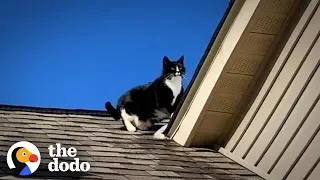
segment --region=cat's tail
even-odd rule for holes
[[[109,101],[105,103],[105,107],[108,112],[115,120],[119,120],[121,117],[120,113],[117,109],[113,107],[111,103]]]

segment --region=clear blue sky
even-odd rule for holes
[[[20,105],[63,108],[104,109],[104,103],[108,100],[115,103],[119,96],[131,87],[151,81],[161,74],[162,58],[165,55],[174,60],[184,54],[187,71],[187,79],[184,84],[188,84],[200,59],[203,54],[210,39],[230,0],[84,0],[1,0],[0,5],[0,104]]]

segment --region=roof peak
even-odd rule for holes
[[[82,115],[101,116],[109,116],[109,113],[106,111],[100,110],[96,110],[78,109],[72,109],[56,108],[52,108],[38,107],[28,106],[12,105],[0,104],[0,110],[7,111],[13,111],[32,112],[38,113],[53,114],[67,114]]]

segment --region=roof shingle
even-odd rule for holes
[[[11,145],[19,141],[25,140],[29,141],[38,147],[42,157],[40,167],[31,177],[34,179],[72,179],[76,178],[85,179],[114,179],[133,180],[137,179],[142,180],[163,179],[242,179],[251,178],[260,179],[256,175],[229,159],[219,153],[209,149],[202,149],[182,147],[176,143],[170,140],[154,140],[151,135],[154,132],[136,132],[132,133],[119,129],[123,126],[121,121],[116,121],[101,112],[94,112],[100,116],[86,112],[82,114],[68,114],[68,110],[59,110],[60,114],[52,114],[53,110],[40,109],[42,110],[32,109],[35,112],[27,112],[28,108],[21,107],[18,112],[11,109],[0,110],[0,178],[7,178],[12,179],[16,178],[9,169],[6,163],[6,154]],[[81,161],[88,161],[91,166],[90,171],[81,173],[67,172],[49,172],[47,166],[52,160],[48,153],[48,146],[56,143],[60,143],[67,148],[72,146],[77,149],[77,156]],[[73,158],[60,158],[64,161],[71,162]]]

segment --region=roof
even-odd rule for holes
[[[26,140],[37,146],[41,154],[41,163],[39,168],[32,176],[33,179],[49,179],[53,178],[64,179],[69,178],[92,179],[107,179],[130,180],[177,179],[260,179],[258,176],[217,152],[211,149],[197,148],[189,148],[183,147],[171,140],[154,140],[151,135],[154,132],[146,131],[133,133],[119,129],[123,126],[121,121],[115,121],[102,111],[54,109],[28,107],[6,106],[0,105],[0,178],[7,177],[14,178],[6,163],[6,154],[10,146],[19,141]],[[86,161],[90,163],[91,167],[89,171],[83,173],[59,172],[50,173],[47,168],[48,163],[53,160],[48,156],[48,146],[56,143],[60,143],[65,147],[75,147],[77,150],[77,156],[81,161]],[[71,158],[62,158],[58,161],[65,161],[70,162]]]

